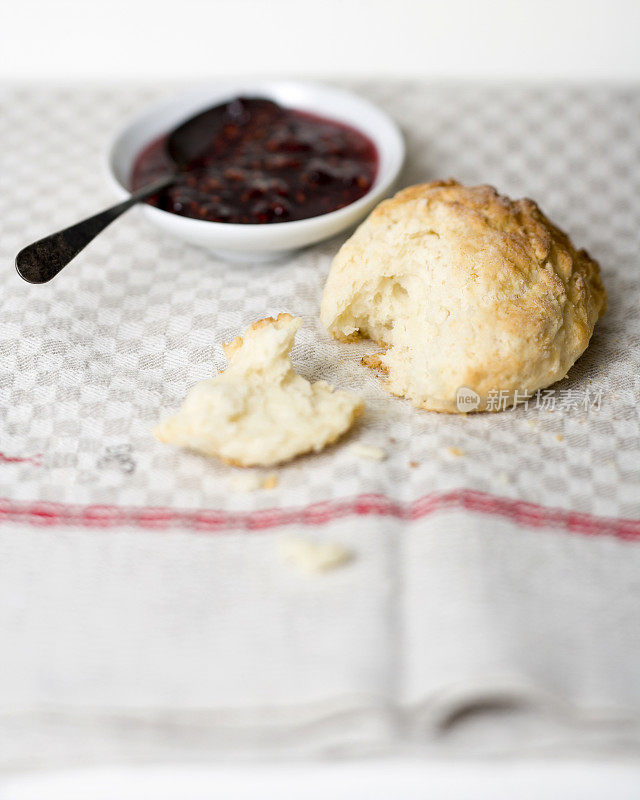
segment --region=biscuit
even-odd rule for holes
[[[384,350],[365,359],[365,364],[383,371],[386,389],[421,408],[445,412],[498,410],[561,379],[587,347],[595,324],[605,310],[606,298],[598,264],[583,250],[576,250],[567,235],[550,222],[531,199],[511,200],[488,186],[467,187],[452,180],[412,186],[380,204],[345,243],[333,261],[324,289],[320,320],[335,338],[370,337]],[[504,402],[497,407],[492,400],[499,391]]]
[[[270,466],[287,461],[302,453],[320,450],[343,434],[363,411],[364,402],[352,392],[336,390],[323,380],[312,384],[295,372],[288,355],[302,321],[287,314],[280,314],[277,319],[267,318],[252,324],[243,336],[223,346],[230,366],[212,379],[201,381],[191,388],[180,410],[155,428],[154,433],[160,441],[190,449],[237,466]]]

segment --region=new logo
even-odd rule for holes
[[[456,403],[458,411],[463,412],[470,412],[475,410],[479,407],[481,399],[479,394],[472,389],[464,386],[459,388],[456,393]]]

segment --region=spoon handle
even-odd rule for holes
[[[176,175],[168,175],[134,193],[125,201],[71,226],[30,244],[21,250],[16,257],[16,268],[20,276],[29,283],[38,284],[47,282],[54,277],[105,228],[133,205],[149,197],[174,182]]]

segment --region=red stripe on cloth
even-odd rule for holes
[[[429,494],[405,505],[382,495],[370,494],[344,500],[319,502],[302,508],[270,508],[247,512],[230,512],[212,509],[185,510],[157,507],[125,507],[105,505],[74,505],[43,501],[23,502],[0,498],[0,522],[19,522],[39,527],[71,526],[98,529],[108,529],[126,526],[149,530],[183,529],[203,533],[221,533],[241,530],[262,531],[294,524],[320,526],[336,520],[351,517],[389,517],[405,521],[415,521],[435,513],[453,510],[465,510],[489,516],[501,517],[531,528],[551,528],[591,536],[611,536],[626,540],[640,540],[640,520],[625,518],[608,518],[501,497],[474,490],[455,490],[450,492]]]
[[[42,454],[37,454],[33,456],[10,456],[0,451],[0,463],[13,464],[29,463],[35,466],[42,466],[41,462],[42,460]]]

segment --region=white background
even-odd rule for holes
[[[519,79],[640,80],[640,0],[397,0],[152,0],[0,0],[0,80],[39,81],[197,79],[225,75],[270,74],[293,76],[319,76],[323,75],[460,77],[497,80]]]

